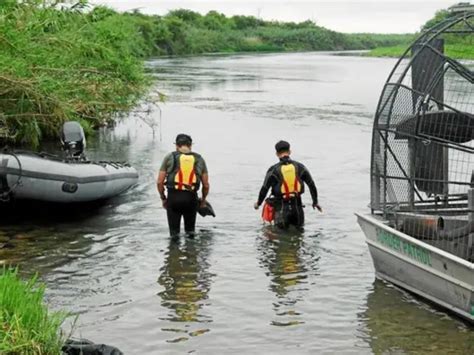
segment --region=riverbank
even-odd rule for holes
[[[445,49],[445,53],[452,58],[474,60],[474,46],[470,45],[458,44],[453,45],[446,45]],[[405,45],[401,45],[388,47],[381,47],[373,49],[368,52],[364,54],[365,56],[376,57],[388,57],[397,58],[401,57],[408,47],[409,43]]]
[[[4,268],[0,270],[0,354],[60,354],[65,338],[61,332],[61,326],[67,315],[60,312],[49,312],[44,302],[44,286],[38,283],[35,276],[26,282],[21,280],[16,270]]]
[[[474,60],[474,45],[472,36],[467,36],[463,34],[450,34],[446,36],[446,43],[450,43],[445,45],[445,53],[452,58]],[[402,56],[406,50],[411,44],[413,40],[418,37],[418,33],[407,38],[406,42],[401,42],[395,45],[384,46],[386,45],[378,46],[364,55],[374,57],[387,57],[398,58]],[[422,32],[427,30],[445,21],[453,16],[457,16],[460,14],[447,10],[438,10],[432,18],[425,23],[421,28]]]
[[[115,120],[117,115],[133,108],[146,93],[152,80],[145,72],[144,60],[150,56],[213,53],[252,52],[270,52],[370,49],[379,46],[390,46],[404,41],[406,35],[343,34],[320,27],[310,21],[299,23],[284,23],[264,21],[250,16],[238,16],[228,17],[213,11],[204,16],[188,10],[174,10],[165,16],[151,16],[138,13],[119,13],[104,7],[89,8],[85,1],[68,8],[59,9],[38,4],[35,0],[19,2],[13,0],[0,4],[0,140],[5,143],[38,147],[43,139],[56,138],[62,123],[66,120],[78,120],[89,134],[94,128]]]

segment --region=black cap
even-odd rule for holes
[[[275,146],[275,149],[277,153],[289,151],[290,149],[290,144],[287,142],[282,140],[278,142],[277,142]]]
[[[175,143],[177,145],[190,145],[192,144],[192,140],[191,136],[190,136],[186,134],[178,134],[176,138]]]

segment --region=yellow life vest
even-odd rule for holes
[[[289,163],[291,164],[282,164],[280,170],[282,177],[281,192],[285,199],[289,199],[293,195],[299,194],[302,188],[301,184],[297,176],[296,169],[296,165]]]
[[[195,191],[197,184],[197,178],[195,170],[195,166],[196,160],[195,156],[191,154],[181,154],[178,156],[177,167],[177,171],[174,177],[174,186],[176,190],[188,190]]]

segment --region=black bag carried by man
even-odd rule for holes
[[[201,206],[201,199],[198,200],[199,203],[198,212],[202,217],[211,216],[216,217],[214,210],[211,204],[207,201],[206,202],[204,206]]]

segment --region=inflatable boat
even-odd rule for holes
[[[84,155],[85,143],[84,133],[81,126],[75,122],[66,122],[63,128],[62,141],[64,152],[63,157],[42,153],[24,151],[4,150],[0,152],[0,198],[5,202],[13,200],[28,200],[68,204],[73,203],[98,201],[107,199],[122,193],[137,183],[138,177],[137,171],[126,163],[116,162],[95,162],[87,160]]]

